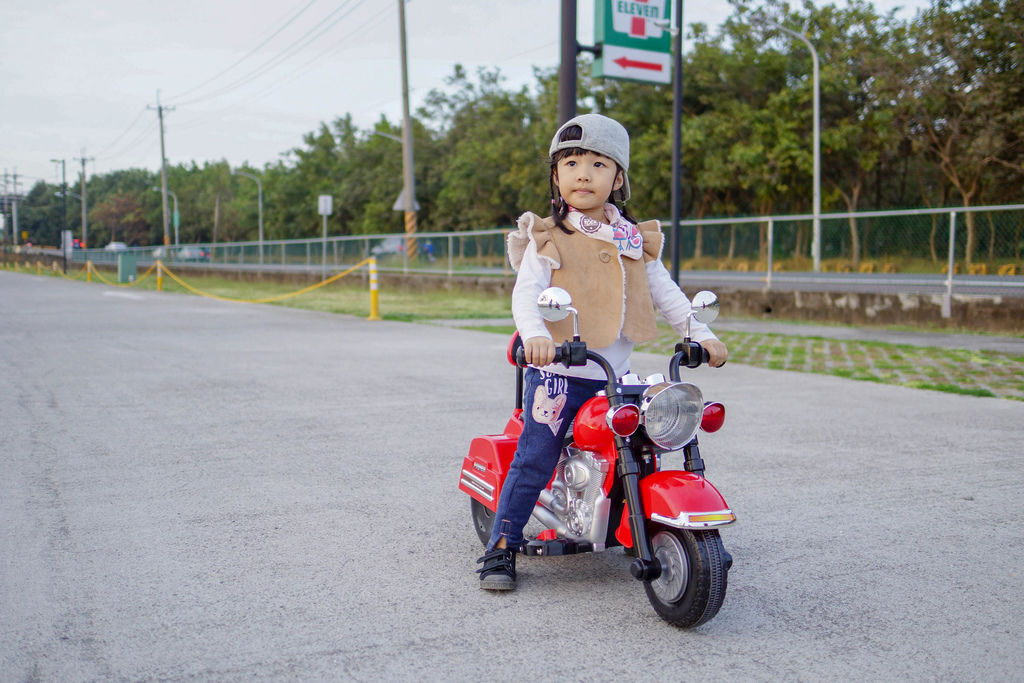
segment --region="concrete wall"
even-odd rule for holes
[[[1024,333],[1024,299],[1007,297],[954,295],[951,304],[951,318],[942,318],[943,295],[877,294],[821,292],[757,292],[735,291],[718,291],[722,301],[723,315],[729,315],[770,319],[841,323],[855,325],[905,325],[910,327],[969,330],[1003,333]]]

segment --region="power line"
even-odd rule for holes
[[[324,57],[335,52],[355,34],[374,28],[385,20],[390,18],[395,8],[391,8],[390,12],[376,15],[341,38],[325,50],[303,64],[297,69],[286,74],[266,87],[266,89],[260,91],[257,97],[265,96],[282,83],[293,80],[306,72],[307,68]],[[250,98],[249,102],[256,98]]]
[[[147,109],[144,107],[124,131],[109,143],[101,148],[98,153],[101,154],[112,147],[121,140],[124,136],[128,134],[137,123],[142,120],[143,115],[146,113]]]
[[[98,157],[99,160],[104,161],[124,156],[134,149],[140,144],[153,136],[155,132],[152,128],[148,127],[140,131],[142,132],[125,145],[119,148],[113,152],[104,156]],[[148,108],[144,108],[143,112],[148,111]]]
[[[251,82],[284,61],[290,58],[322,37],[328,31],[348,16],[366,0],[360,0],[346,13],[327,24],[330,19],[343,10],[350,4],[352,0],[345,0],[342,5],[323,18],[320,22],[297,39],[281,52],[241,78],[219,89],[205,95],[182,102],[178,102],[178,106],[192,104],[216,98],[233,91]]]
[[[200,89],[228,72],[253,55],[283,31],[309,9],[309,8],[319,0],[311,0],[275,31],[269,36],[236,61],[210,78],[191,88],[168,98],[169,100],[174,101]]]
[[[282,77],[259,89],[257,93],[246,99],[211,114],[216,117],[229,113],[236,108],[267,97],[283,84],[293,82],[307,72],[310,66],[324,57],[335,52],[349,41],[351,37],[369,30],[391,18],[394,13],[393,6],[390,11],[372,16],[369,20],[347,33],[329,47],[295,69],[286,73]],[[208,116],[189,120],[176,126],[176,130],[191,128],[204,124],[208,120]],[[388,101],[395,99],[399,96],[397,95],[388,99]]]

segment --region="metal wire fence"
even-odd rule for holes
[[[817,260],[820,272],[943,275],[952,270],[954,275],[1024,276],[1024,204],[999,206],[826,214],[820,217],[820,255]],[[164,247],[130,247],[140,264],[162,258],[166,263],[204,265],[235,269],[315,270],[334,271],[375,255],[381,271],[471,275],[510,275],[505,253],[505,238],[511,226],[468,232],[426,232],[413,235],[388,234],[251,242],[206,243]],[[680,220],[678,253],[682,270],[727,271],[738,273],[809,273],[815,271],[814,216],[801,215]],[[117,252],[101,250],[76,250],[72,260],[116,264]],[[671,241],[672,225],[663,220],[663,228]],[[672,246],[665,247],[666,263],[672,260]]]
[[[822,215],[820,222],[820,271],[827,272],[946,274],[952,262],[954,274],[989,275],[1024,275],[1024,205],[1003,206],[834,214]],[[809,272],[814,270],[814,217],[810,215],[753,217],[681,221],[680,250],[683,268],[708,270]]]
[[[377,258],[379,269],[384,271],[421,272],[452,275],[510,274],[505,254],[505,239],[508,229],[495,228],[471,232],[421,233],[415,235],[393,234],[330,237],[323,239],[268,240],[257,242],[203,243],[165,247],[131,247],[127,249],[141,264],[163,258],[166,263],[202,265],[230,269],[296,270],[312,271],[321,270],[334,271],[373,256]],[[116,264],[119,252],[91,249],[74,251],[73,259],[77,262],[89,260],[101,264]],[[409,249],[410,241],[416,241],[416,249]]]

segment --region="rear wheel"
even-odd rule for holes
[[[491,535],[494,522],[494,512],[475,499],[471,498],[471,513],[474,527],[481,542],[485,547],[488,545]]]
[[[653,528],[651,542],[653,554],[661,565],[662,573],[656,580],[644,582],[645,591],[650,602],[660,616],[674,625],[686,628],[703,624],[715,616],[723,603],[727,585],[727,573],[732,560],[721,543],[718,531],[689,531],[659,526]]]

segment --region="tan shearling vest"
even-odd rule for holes
[[[657,335],[656,316],[648,282],[645,263],[660,258],[664,239],[657,221],[647,221],[636,225],[643,239],[643,260],[619,256],[617,245],[577,233],[567,234],[555,225],[554,219],[533,216],[528,228],[529,238],[536,242],[538,255],[549,259],[553,263],[551,285],[563,288],[569,292],[579,313],[580,338],[593,348],[603,348],[612,344],[621,332],[629,341],[642,342],[653,340]],[[573,325],[571,316],[562,321],[545,323],[556,344],[572,339]]]

